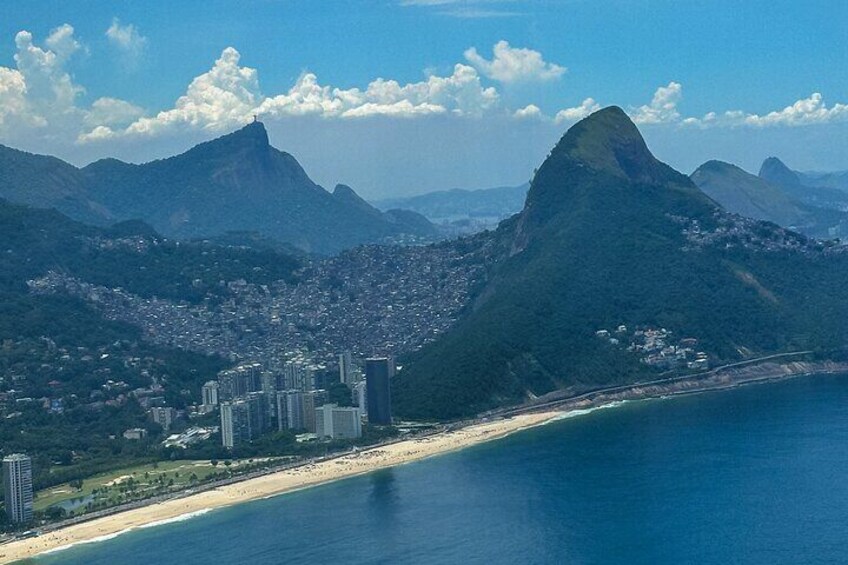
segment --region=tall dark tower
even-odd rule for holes
[[[393,359],[383,357],[381,358],[371,358],[366,360],[366,385],[368,420],[370,424],[383,425],[388,425],[392,424],[391,409],[390,380],[394,372]]]

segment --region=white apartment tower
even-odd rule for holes
[[[6,510],[9,520],[14,523],[26,523],[31,521],[33,517],[33,495],[32,466],[30,457],[22,454],[10,454],[3,459],[4,498]]]

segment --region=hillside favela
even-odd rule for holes
[[[238,563],[441,564],[705,564],[848,563],[844,522],[848,507],[848,74],[848,4],[834,0],[689,2],[602,0],[158,1],[36,0],[0,6],[0,563],[114,565]]]

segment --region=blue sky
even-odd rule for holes
[[[6,2],[0,8],[0,143],[59,156],[80,164],[108,155],[138,162],[164,156],[235,128],[259,112],[276,146],[294,154],[320,184],[346,182],[369,198],[458,186],[476,187],[524,182],[567,126],[597,107],[618,103],[637,121],[658,156],[686,173],[708,158],[722,158],[754,170],[761,159],[776,152],[797,169],[848,169],[848,32],[848,2],[618,0],[463,1],[441,0],[305,1],[265,0],[250,3],[219,0],[167,2],[150,1]]]

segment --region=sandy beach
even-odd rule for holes
[[[45,533],[38,537],[20,540],[0,546],[0,563],[8,563],[67,546],[104,539],[132,529],[178,519],[183,516],[199,514],[212,509],[269,497],[430,457],[506,436],[517,431],[543,424],[561,415],[559,411],[524,414],[510,418],[490,421],[426,437],[411,439],[317,463],[277,472],[189,496],[135,509]]]

